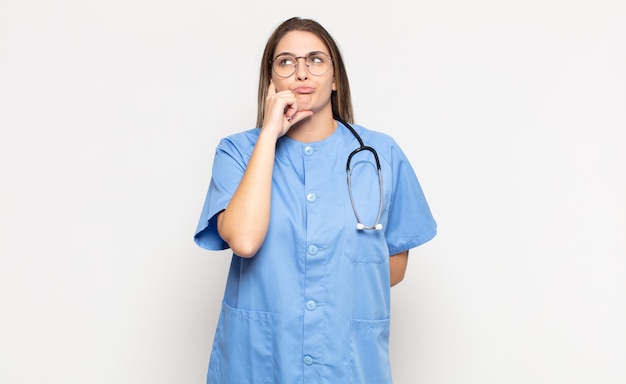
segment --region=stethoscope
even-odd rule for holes
[[[356,226],[357,230],[382,230],[384,226],[380,223],[381,215],[382,217],[384,192],[383,187],[381,166],[377,152],[373,147],[365,146],[360,136],[351,125],[336,116],[335,118],[340,122],[351,131],[351,132],[358,141],[360,146],[349,154],[346,165],[347,182],[351,205],[357,220],[357,224]],[[353,196],[351,181],[351,161],[353,156],[364,150],[372,153],[375,160],[378,174],[379,184],[379,207],[376,222],[370,226],[364,225],[358,213]]]

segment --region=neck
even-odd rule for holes
[[[286,135],[292,139],[301,142],[311,142],[323,140],[331,135],[335,132],[337,125],[336,121],[332,118],[332,114],[316,114],[303,120],[290,128]]]

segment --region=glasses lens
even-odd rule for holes
[[[305,57],[295,57],[291,55],[282,54],[273,59],[272,64],[272,68],[277,75],[284,78],[289,77],[295,73],[299,59],[305,59],[306,68],[310,74],[318,76],[322,75],[327,72],[331,65],[331,59],[326,54],[319,52],[314,52]]]
[[[306,63],[309,71],[312,75],[321,75],[325,73],[329,69],[330,65],[330,58],[322,53],[314,53],[307,57]]]
[[[295,71],[297,63],[295,57],[288,55],[281,55],[276,57],[273,61],[273,69],[278,76],[283,77],[288,77],[292,75]]]

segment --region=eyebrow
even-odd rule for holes
[[[295,57],[299,57],[294,53],[290,52],[282,52],[277,54],[273,57],[277,57],[283,55],[287,55]],[[325,55],[330,56],[329,54],[322,51],[310,51],[312,52],[308,52],[304,57],[311,56],[309,55],[321,53]]]

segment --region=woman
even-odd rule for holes
[[[281,24],[274,32],[267,43],[261,63],[257,128],[222,139],[216,151],[211,182],[195,237],[198,246],[213,250],[231,248],[233,255],[209,367],[208,383],[287,383],[310,382],[347,383],[392,383],[388,351],[390,311],[390,287],[403,279],[409,250],[429,240],[436,234],[436,226],[416,177],[406,157],[391,137],[356,125],[352,128],[353,115],[347,74],[337,45],[325,29],[315,21],[293,17]],[[370,148],[351,153],[363,145]]]

